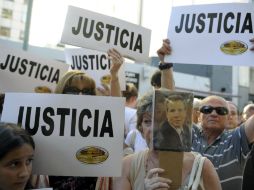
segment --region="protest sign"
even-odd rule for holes
[[[123,150],[124,128],[124,107],[125,99],[117,97],[85,96],[61,94],[18,93],[6,93],[1,121],[16,123],[21,123],[24,128],[32,135],[35,141],[35,156],[33,168],[35,174],[62,176],[120,176]]]
[[[155,150],[174,151],[191,151],[191,136],[192,118],[192,114],[193,94],[191,93],[173,91],[165,90],[156,90],[154,98],[154,118],[153,123],[154,121],[153,128],[153,145]]]
[[[97,86],[101,86],[102,84],[109,85],[110,85],[110,78],[111,80],[110,71],[111,61],[107,58],[107,54],[99,51],[81,48],[66,48],[65,51],[66,62],[70,65],[70,69],[75,70],[80,70],[87,74],[95,80]],[[124,63],[119,70],[118,74],[119,78],[120,88],[121,90],[125,90],[125,86]]]
[[[69,65],[58,61],[45,59],[31,54],[26,52],[22,50],[14,49],[10,47],[1,45],[0,43],[0,93],[9,92],[49,92],[54,91],[56,85],[60,78],[68,71]]]
[[[126,57],[142,62],[148,62],[150,45],[151,30],[145,28],[122,20],[90,11],[83,9],[71,6],[69,6],[64,28],[62,35],[61,42],[63,43],[77,46],[101,51],[106,52],[111,48],[115,48],[122,54]]]
[[[249,40],[254,37],[253,34],[253,29],[254,9],[253,4],[247,3],[230,3],[228,4],[194,5],[188,6],[173,7],[171,14],[168,31],[168,37],[170,40],[173,51],[172,50],[172,55],[166,57],[164,61],[169,62],[191,64],[224,65],[228,65],[237,66],[241,65],[252,66],[254,58],[254,53],[248,49],[253,45]]]

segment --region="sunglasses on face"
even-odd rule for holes
[[[66,87],[63,92],[63,94],[72,94],[79,95],[77,94],[90,95],[95,95],[93,90],[91,89],[86,88],[82,89],[80,89],[76,87]]]
[[[227,115],[228,113],[228,109],[224,107],[217,107],[207,106],[203,106],[202,108],[201,106],[200,112],[204,114],[209,114],[213,112],[214,109],[218,115]]]

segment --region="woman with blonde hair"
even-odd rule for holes
[[[56,86],[55,93],[62,94],[85,95],[97,95],[96,86],[95,81],[90,76],[83,72],[78,70],[73,70],[67,72],[60,80]],[[81,190],[85,189],[90,190],[94,190],[96,185],[97,177],[85,177],[63,176],[49,176],[50,186],[55,189],[62,190],[68,189],[73,190]],[[120,68],[124,61],[122,55],[115,49],[110,49],[108,52],[108,57],[112,62],[110,70],[111,79],[110,84],[110,96],[121,96],[120,86],[118,78],[118,72]]]

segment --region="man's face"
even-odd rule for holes
[[[245,121],[253,115],[254,115],[254,110],[253,109],[249,109],[247,110],[242,114],[243,116],[244,121]]]
[[[172,127],[178,128],[182,128],[184,124],[186,116],[186,111],[184,103],[180,100],[175,100],[177,101],[171,101],[167,102],[167,119],[169,123]]]
[[[228,120],[228,115],[221,115],[216,112],[217,111],[213,109],[211,113],[206,113],[206,114],[201,112],[200,115],[201,125],[204,130],[217,131],[218,131],[222,132],[225,128],[227,124]],[[202,104],[201,108],[204,106],[210,106],[214,108],[218,108],[219,107],[228,109],[228,107],[227,102],[215,97],[211,97],[211,98],[207,100],[204,104]]]
[[[238,115],[236,106],[230,103],[228,103],[229,109],[228,124],[228,129],[232,129],[237,127],[239,121],[238,120]]]

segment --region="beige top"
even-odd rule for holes
[[[147,150],[139,152],[135,154],[134,154],[132,159],[130,171],[130,181],[132,189],[133,190],[144,190],[144,181],[146,173],[145,174],[146,169],[145,168],[145,164],[147,157],[149,149],[145,149]],[[188,185],[189,179],[190,176],[187,176],[182,187],[178,190],[182,190],[186,189],[186,185]],[[202,175],[200,181],[199,185],[198,190],[205,190],[203,184],[203,180]],[[193,154],[196,158],[197,153],[193,153]]]

